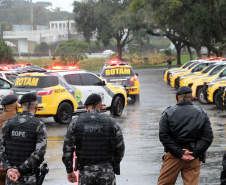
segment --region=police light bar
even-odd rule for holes
[[[129,61],[124,61],[117,59],[112,59],[107,61],[106,60],[105,65],[111,65],[111,66],[119,64],[129,65]]]
[[[78,66],[53,66],[52,65],[51,70],[77,70],[78,68]]]

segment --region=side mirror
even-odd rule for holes
[[[220,73],[219,76],[221,79],[223,77],[223,73]]]
[[[98,77],[100,77],[100,74],[97,74]]]
[[[102,81],[102,86],[106,86],[106,81]]]
[[[137,76],[139,76],[139,74],[137,73],[134,74]]]

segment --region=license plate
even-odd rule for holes
[[[121,85],[123,83],[119,81],[116,81],[116,85],[117,84]]]

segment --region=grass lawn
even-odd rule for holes
[[[78,65],[80,69],[83,69],[91,71],[95,71],[100,70],[103,66],[107,58],[89,58],[78,62]],[[55,64],[56,63],[60,63],[60,61],[58,58],[55,60],[51,60],[48,58],[38,58],[36,59],[16,59],[16,63],[20,64],[21,63],[31,63],[34,65],[36,65],[44,67],[49,66],[49,67]],[[150,65],[136,66],[131,66],[135,69],[144,68],[163,67],[167,67],[167,63],[161,63],[163,64],[154,65],[148,64]],[[182,65],[190,60],[190,59],[189,55],[181,55],[181,65]],[[172,62],[172,66],[177,66],[177,64],[176,60]],[[196,57],[195,55],[194,58]]]

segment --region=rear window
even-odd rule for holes
[[[132,68],[128,67],[116,67],[114,68],[107,68],[102,71],[101,74],[102,77],[121,77],[134,76],[134,72],[133,72]]]
[[[21,76],[17,78],[14,84],[14,87],[21,88],[46,88],[58,85],[59,84],[59,80],[57,76]]]

